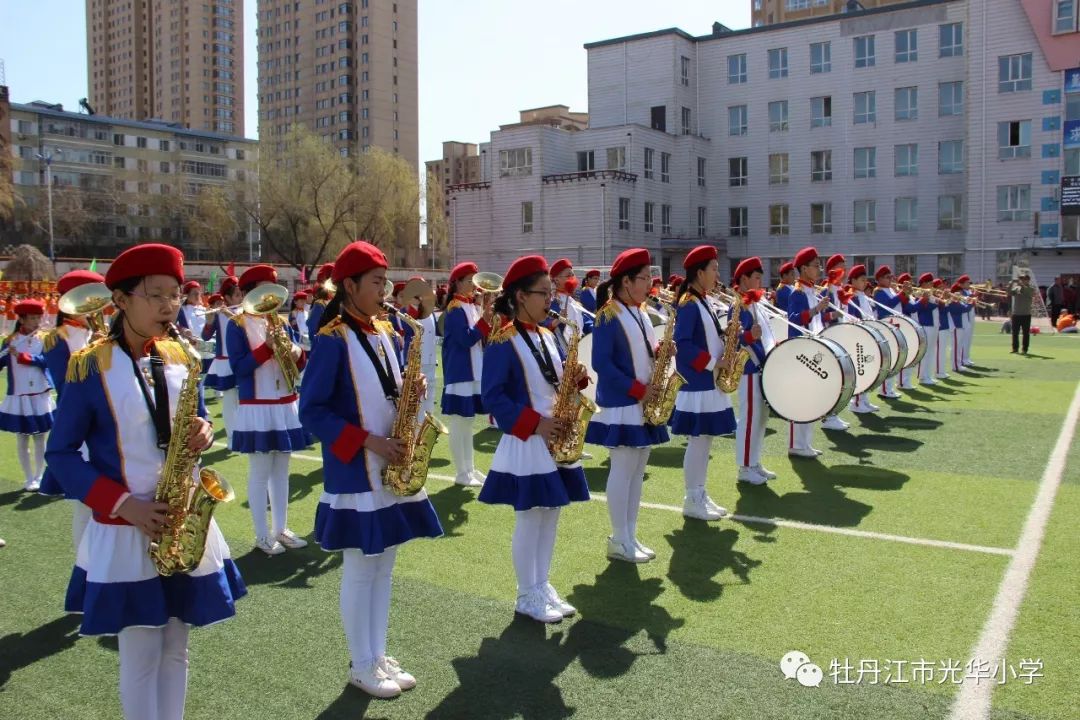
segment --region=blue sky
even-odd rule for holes
[[[419,0],[419,29],[420,155],[422,160],[439,158],[442,140],[484,141],[498,125],[516,121],[518,110],[552,104],[566,104],[576,111],[587,111],[586,42],[674,26],[698,36],[709,33],[714,20],[736,29],[750,26],[750,0],[677,0],[670,4],[650,0]],[[78,99],[87,96],[85,0],[0,0],[0,58],[4,63],[13,102],[40,100],[63,103],[65,109],[78,110]],[[246,0],[246,135],[257,136],[255,25],[256,0]]]

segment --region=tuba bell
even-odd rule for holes
[[[287,288],[277,284],[265,283],[254,288],[245,295],[242,304],[243,311],[252,315],[265,316],[267,321],[267,334],[266,339],[283,374],[290,393],[295,392],[297,382],[299,378],[299,370],[296,362],[292,355],[293,345],[286,332],[277,311],[288,301],[289,293]]]
[[[86,283],[70,290],[63,295],[58,302],[59,310],[70,316],[85,316],[87,324],[93,333],[103,335],[108,331],[105,325],[103,314],[104,309],[112,303],[112,293],[104,283]]]

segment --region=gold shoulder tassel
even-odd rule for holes
[[[92,374],[98,374],[108,371],[111,367],[114,342],[106,338],[100,340],[73,354],[69,360],[66,376],[66,382],[81,382]]]

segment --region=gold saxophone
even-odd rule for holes
[[[288,394],[295,392],[300,373],[292,352],[293,344],[285,330],[284,325],[278,314],[278,309],[288,301],[289,290],[283,286],[274,284],[262,284],[247,293],[243,300],[242,307],[245,312],[252,315],[264,316],[267,322],[266,341],[269,345],[274,357],[280,368],[285,380]]]
[[[439,435],[448,434],[448,429],[430,413],[426,413],[417,431],[421,399],[420,387],[423,326],[409,315],[384,302],[383,307],[389,312],[394,313],[413,330],[414,336],[410,345],[402,378],[396,413],[389,436],[403,441],[404,450],[401,461],[387,464],[383,477],[383,483],[395,496],[411,496],[417,494],[425,485],[431,453]]]
[[[723,352],[715,367],[715,381],[718,388],[725,393],[736,392],[744,371],[744,367],[750,356],[748,350],[739,346],[739,339],[742,333],[742,328],[739,316],[743,304],[741,295],[736,288],[731,304],[731,316],[724,334],[724,347]]]
[[[172,422],[172,432],[161,476],[156,488],[154,502],[165,503],[169,507],[160,539],[149,544],[150,557],[159,575],[168,576],[177,573],[189,573],[199,565],[203,556],[212,515],[218,504],[231,501],[235,495],[229,484],[212,469],[198,467],[199,453],[188,448],[189,432],[198,412],[200,360],[189,345],[181,339],[173,326],[169,333],[185,350],[189,358],[189,372],[182,384]]]
[[[673,338],[676,312],[673,306],[656,298],[650,298],[652,302],[663,310],[667,318],[664,334],[656,353],[653,370],[649,385],[655,389],[652,400],[643,405],[644,423],[657,426],[666,425],[674,410],[677,394],[686,381],[684,377],[676,371],[669,373],[675,359],[675,345]]]
[[[579,461],[582,457],[586,431],[590,418],[596,413],[598,408],[592,400],[580,392],[574,379],[575,369],[579,365],[578,351],[581,335],[578,325],[555,312],[549,310],[549,317],[566,324],[571,330],[571,336],[567,344],[567,351],[563,366],[563,377],[557,389],[552,411],[552,419],[562,420],[564,429],[547,445],[555,462],[561,464],[571,464]]]

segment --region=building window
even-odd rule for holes
[[[746,135],[748,131],[748,110],[746,105],[729,106],[729,136],[739,136]]]
[[[831,96],[811,97],[811,128],[831,126],[832,114]]]
[[[876,201],[872,200],[855,200],[853,206],[854,224],[853,231],[857,233],[866,232],[876,232]]]
[[[853,97],[854,115],[854,124],[867,124],[876,122],[876,91],[867,91],[855,93]]]
[[[899,232],[916,231],[918,223],[917,212],[917,198],[907,197],[900,197],[895,199],[895,218],[894,229]]]
[[[918,116],[918,87],[904,87],[895,89],[895,121],[902,121],[915,120]]]
[[[653,202],[644,202],[644,232],[649,233],[654,232],[654,212],[655,206]]]
[[[788,111],[788,100],[772,101],[768,105],[770,132],[785,132],[789,130]]]
[[[703,206],[699,206],[697,210],[697,233],[699,238],[705,237],[707,233],[707,207]]]
[[[1054,33],[1065,33],[1075,31],[1077,26],[1076,9],[1076,4],[1075,0],[1055,0],[1055,8]]]
[[[822,150],[820,151],[812,151],[811,156],[811,178],[812,182],[822,182],[832,180],[832,157],[831,150]]]
[[[531,148],[519,148],[521,149],[504,150],[500,150],[501,176],[528,175],[532,175],[532,157]],[[364,130],[368,130],[365,125]]]
[[[654,106],[650,108],[650,114],[651,128],[662,132],[666,132],[666,106]]]
[[[831,71],[831,42],[810,43],[810,74],[827,73]]]
[[[691,109],[683,106],[681,109],[682,133],[684,135],[690,135],[692,131],[692,120]]]
[[[939,174],[957,174],[963,172],[964,157],[963,144],[963,140],[947,141],[939,142],[938,146],[939,162]]]
[[[655,151],[651,148],[644,148],[644,175],[645,179],[654,179],[654,161]]]
[[[860,147],[854,149],[854,178],[858,179],[863,178],[872,178],[876,177],[876,147]]]
[[[682,55],[680,59],[681,81],[682,85],[688,87],[690,83],[689,79],[690,69],[690,58]]]
[[[590,172],[595,170],[595,156],[594,151],[590,150],[588,151],[581,151],[577,152],[577,162],[578,172]]]
[[[671,234],[671,226],[672,206],[667,204],[661,205],[661,233],[666,236]]]
[[[962,23],[951,23],[939,25],[939,57],[959,57],[963,55],[963,27]]]
[[[625,146],[620,146],[607,149],[607,169],[610,170],[624,171],[626,168],[626,150]]]
[[[702,157],[697,157],[697,183],[699,187],[706,187],[706,158]]]
[[[661,183],[670,183],[670,175],[671,153],[661,152]]]
[[[136,141],[136,147],[143,149],[147,148],[147,137],[137,136]]]
[[[620,230],[629,231],[630,229],[630,198],[619,197],[619,219],[618,224]]]
[[[906,273],[910,275],[915,275],[917,268],[917,256],[910,254],[905,254],[901,255],[894,255],[894,262],[893,266],[895,276]]]
[[[729,186],[734,187],[742,187],[748,184],[748,157],[734,157],[729,159]]]
[[[1027,158],[1031,156],[1031,120],[1007,121],[998,123],[998,143],[999,147],[998,154],[999,159]]]
[[[1032,90],[1032,53],[999,57],[999,93],[1006,93]]]
[[[533,233],[533,203],[530,201],[526,201],[521,203],[522,223],[522,233]]]
[[[963,81],[953,81],[951,82],[939,83],[939,116],[957,116],[963,114]]]
[[[1070,150],[1066,150],[1064,156],[1064,175],[1080,175],[1080,149],[1072,149]]]
[[[1030,185],[1009,185],[997,187],[997,199],[998,221],[1026,221],[1030,219],[1031,212],[1030,203]]]
[[[160,150],[164,152],[170,151],[170,141],[166,140],[160,140]],[[236,157],[239,161],[244,159],[244,150],[236,150]]]
[[[903,144],[894,146],[895,170],[895,176],[899,177],[914,176],[918,176],[918,144]]]
[[[963,229],[962,207],[962,195],[946,195],[938,197],[938,230],[959,230]]]
[[[895,62],[900,63],[917,62],[917,29],[909,29],[895,32]]]
[[[875,38],[872,34],[868,36],[860,36],[854,38],[854,45],[855,67],[860,68],[873,67],[875,64]]]
[[[769,184],[787,184],[789,181],[789,155],[786,153],[769,154]]]
[[[113,144],[117,146],[123,146],[125,142],[123,134],[113,134]]]
[[[789,235],[790,231],[789,222],[789,206],[786,204],[774,204],[769,206],[769,234],[773,236]]]
[[[769,79],[778,79],[788,77],[788,55],[787,48],[768,49],[768,75]]]
[[[832,234],[832,209],[831,202],[811,203],[811,234]]]
[[[728,56],[728,84],[743,84],[747,82],[747,63],[746,54],[738,54]]]
[[[729,235],[732,237],[747,237],[749,234],[748,219],[748,207],[731,207],[729,210]]]

